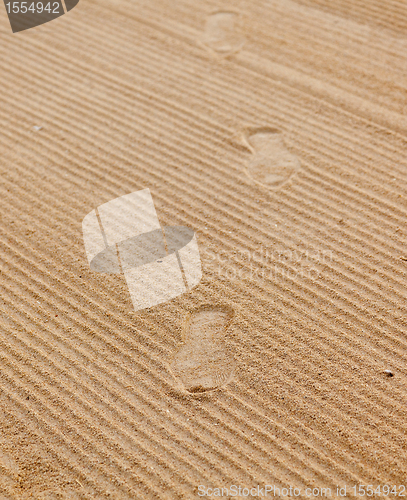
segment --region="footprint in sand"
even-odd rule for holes
[[[292,153],[288,150],[281,132],[275,129],[266,127],[250,130],[245,137],[252,154],[247,164],[247,172],[255,181],[269,188],[278,188],[287,181],[300,169],[301,165],[299,159]]]
[[[11,492],[16,494],[20,487],[19,479],[20,473],[20,469],[15,461],[12,456],[2,450],[3,443],[0,439],[0,500],[11,498]],[[3,496],[3,492],[5,493],[7,490],[10,494],[10,498],[9,496]],[[18,498],[16,496],[12,498]]]
[[[223,55],[229,55],[239,50],[245,44],[245,39],[239,32],[236,26],[239,15],[233,12],[219,12],[209,16],[207,19],[204,32],[200,42],[214,51]]]
[[[228,327],[233,316],[233,312],[230,308],[222,306],[201,306],[190,315],[184,324],[183,333],[184,344],[175,356],[171,364],[172,369],[176,377],[180,380],[187,391],[191,393],[201,393],[221,388],[231,380],[234,370],[234,361],[225,348],[224,339]]]

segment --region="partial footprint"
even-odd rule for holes
[[[228,55],[237,51],[244,45],[245,39],[239,32],[236,25],[239,15],[233,12],[219,12],[209,16],[207,19],[205,29],[202,38],[202,43],[214,51],[223,55]]]
[[[184,344],[175,356],[171,365],[173,371],[188,392],[193,393],[200,393],[221,388],[232,379],[234,368],[234,361],[225,348],[224,339],[229,325],[233,316],[233,312],[230,308],[222,306],[202,306],[192,313],[188,318],[184,326],[183,333]]]
[[[252,155],[248,162],[247,167],[248,174],[257,182],[270,188],[278,188],[292,177],[301,167],[299,159],[292,153],[288,150],[281,132],[275,129],[265,127],[250,130],[246,137],[248,143],[252,152]]]
[[[17,498],[17,491],[19,491],[20,487],[18,480],[19,478],[20,470],[17,464],[11,455],[10,455],[0,449],[0,500],[6,499]],[[2,443],[0,441],[0,448]]]
[[[0,449],[0,469],[5,469],[8,473],[14,477],[18,477],[20,472],[17,464],[10,454],[8,454]]]

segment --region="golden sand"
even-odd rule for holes
[[[306,499],[306,488],[331,489],[331,498],[338,498],[337,487],[346,488],[350,499],[355,485],[405,485],[407,458],[406,415],[407,141],[407,6],[403,1],[241,0],[226,3],[216,0],[83,0],[69,13],[43,26],[12,35],[4,8],[0,17],[1,324],[0,333],[0,499],[194,499],[209,488],[273,486],[298,488]],[[197,233],[203,268],[202,282],[190,292],[157,307],[134,312],[123,275],[99,275],[88,268],[80,224],[87,213],[108,200],[149,187],[161,224],[189,226]],[[192,383],[185,367],[190,355],[202,374]],[[234,313],[229,323],[215,315],[224,308]],[[218,344],[208,347],[208,332],[212,332]],[[196,317],[204,306],[209,316]]]

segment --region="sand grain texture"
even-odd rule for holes
[[[239,0],[232,5],[213,0],[191,1],[83,0],[69,14],[43,26],[12,35],[4,9],[0,17],[1,67],[0,125],[1,275],[0,372],[0,499],[198,499],[198,488],[265,485],[330,488],[335,499],[336,486],[404,484],[407,465],[406,410],[406,338],[407,106],[407,10],[402,2],[303,0]],[[149,187],[162,225],[185,225],[197,231],[204,271],[202,283],[191,292],[165,304],[134,313],[123,276],[95,274],[88,267],[81,232],[82,218],[96,207],[111,199]],[[183,333],[187,321],[203,304],[229,308],[234,315],[226,329],[210,327],[224,335],[219,350],[196,344],[209,361],[210,374],[199,372],[200,382],[188,388],[172,363],[188,348]],[[232,367],[216,375],[222,359]]]

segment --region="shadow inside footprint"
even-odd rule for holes
[[[224,55],[227,55],[237,51],[244,45],[245,41],[244,37],[240,34],[236,28],[236,22],[238,18],[238,14],[231,12],[219,12],[209,16],[207,19],[204,32],[202,38],[202,43],[214,51]]]
[[[222,306],[201,306],[190,315],[184,324],[183,333],[184,344],[175,356],[171,364],[171,368],[175,375],[182,383],[186,390],[193,394],[201,393],[221,388],[229,382],[233,376],[234,362],[232,358],[225,349],[224,339],[228,327],[233,316],[233,312],[230,308]]]
[[[247,167],[248,174],[256,181],[270,188],[275,188],[279,187],[291,178],[294,173],[300,169],[301,165],[299,159],[287,149],[283,136],[280,131],[270,128],[258,128],[250,131],[247,135],[247,140],[252,150],[252,155],[248,162]]]

